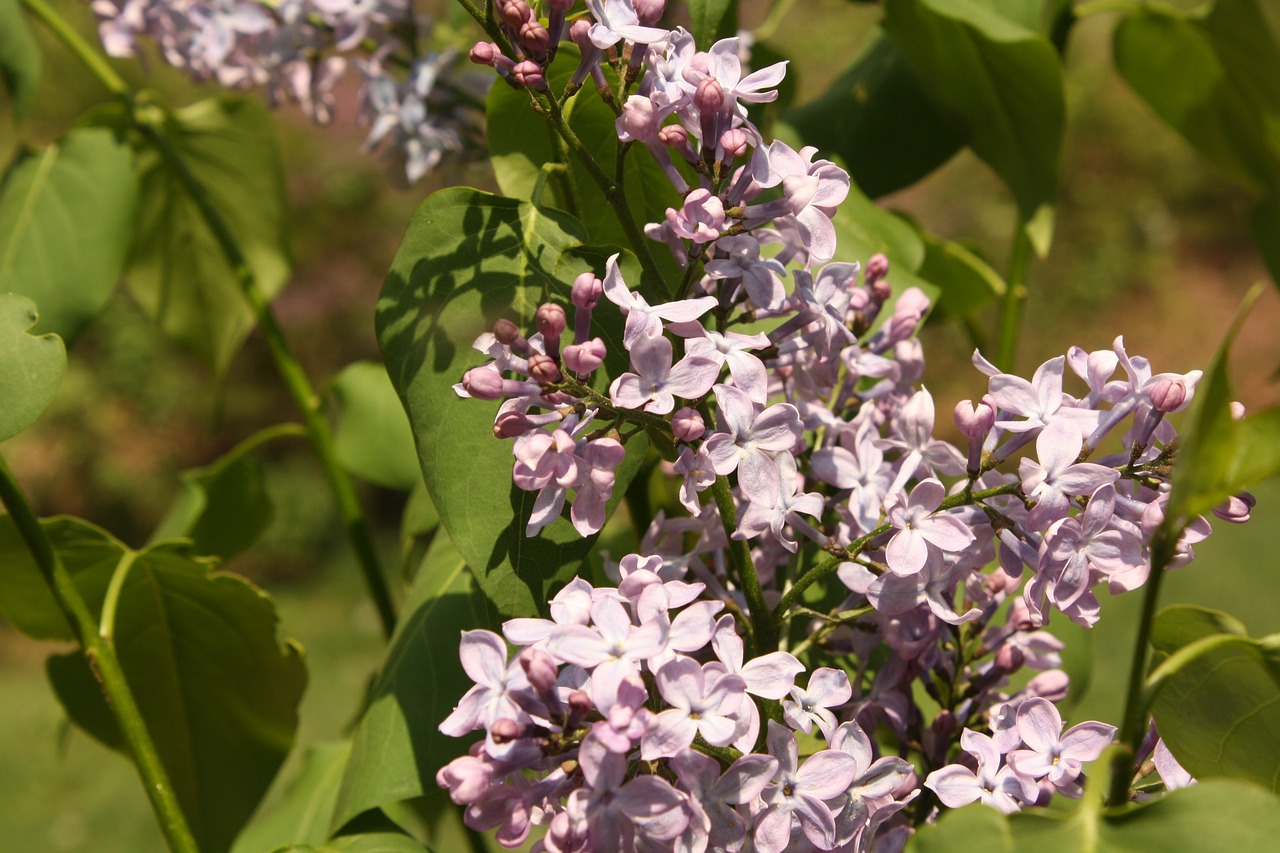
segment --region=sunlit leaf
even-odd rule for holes
[[[1011,189],[1030,240],[1041,255],[1047,253],[1052,233],[1052,212],[1057,190],[1065,116],[1063,73],[1057,51],[1044,35],[1005,17],[977,0],[887,0],[883,27],[907,60],[922,90],[948,123],[962,132],[965,140]]]
[[[120,276],[131,245],[137,198],[137,181],[129,149],[104,128],[75,129],[39,153],[20,153],[0,185],[0,290],[31,296],[41,308],[40,330],[59,334],[68,344],[104,306]],[[74,240],[75,252],[67,251],[67,240]]]
[[[306,680],[299,647],[292,643],[281,644],[276,637],[277,617],[272,599],[240,576],[210,571],[206,562],[191,558],[185,542],[155,544],[136,554],[122,584],[114,613],[99,617],[110,634],[126,678],[195,836],[206,851],[226,850],[259,803],[291,747],[298,720],[296,711]],[[110,745],[119,745],[113,718],[100,694],[84,690],[93,677],[81,653],[51,657],[47,670],[71,720]]]
[[[691,25],[691,32],[700,50],[709,50],[712,44],[718,40],[735,36],[738,32],[739,0],[689,0],[688,7]]]
[[[940,292],[937,304],[932,316],[937,319],[957,318],[977,312],[1003,296],[1007,289],[1006,283],[985,261],[959,243],[925,235],[924,242],[926,250],[925,259],[918,272],[921,277],[938,287]]]
[[[335,433],[335,445],[340,463],[352,474],[370,482],[399,491],[410,491],[422,480],[414,447],[413,434],[400,401],[384,367],[379,363],[365,361],[348,365],[333,382],[333,391],[342,412]]]
[[[238,270],[233,269],[182,176],[182,171],[154,145],[144,143],[139,153],[141,199],[135,248],[126,277],[136,299],[166,332],[197,353],[217,372],[223,371],[255,322],[243,293]],[[234,239],[267,298],[278,292],[290,273],[290,262],[284,177],[270,115],[254,100],[227,97],[204,100],[166,116],[157,129],[201,187]]]
[[[0,442],[21,432],[35,422],[51,402],[61,383],[66,365],[65,347],[61,339],[52,334],[34,336],[27,332],[39,321],[36,306],[27,297],[14,294],[0,294],[0,409]]]
[[[587,268],[603,275],[605,252],[580,249],[582,233],[576,222],[558,212],[462,187],[434,193],[415,214],[383,288],[376,319],[379,339],[390,377],[407,409],[427,487],[446,530],[475,573],[480,586],[504,615],[530,615],[545,606],[555,587],[572,577],[595,538],[582,538],[563,517],[530,539],[524,533],[536,494],[513,486],[511,442],[494,439],[491,426],[499,404],[458,397],[453,388],[466,370],[488,360],[471,345],[501,315],[529,329],[538,303],[553,297],[566,306],[572,280]],[[605,367],[612,372],[625,362],[619,314],[604,306],[596,311],[596,332],[604,338],[611,356]],[[647,444],[641,436],[628,443],[628,460],[619,471],[614,506]],[[634,261],[625,261],[625,272],[634,277]]]

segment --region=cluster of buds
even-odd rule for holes
[[[469,124],[453,91],[436,85],[442,75],[449,74],[455,58],[452,52],[414,55],[406,36],[428,23],[413,20],[409,0],[287,0],[270,4],[245,0],[92,0],[91,7],[99,21],[99,35],[108,54],[118,57],[137,55],[141,36],[153,39],[165,61],[201,81],[212,80],[231,88],[266,87],[273,102],[294,102],[317,123],[328,124],[335,109],[334,89],[353,64],[362,69],[365,79],[360,92],[360,119],[371,127],[365,149],[383,148],[411,182],[420,178],[448,153],[461,151]],[[395,55],[408,70],[403,79],[386,69]]]

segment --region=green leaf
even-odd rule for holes
[[[1052,210],[1057,191],[1065,116],[1065,101],[1062,68],[1056,50],[1044,35],[1014,22],[974,0],[887,0],[883,26],[911,67],[922,90],[943,117],[1011,189],[1024,224],[1038,254],[1047,254],[1052,232]]]
[[[29,637],[40,640],[74,641],[75,636],[48,588],[24,541],[8,515],[0,515],[0,614],[14,627]],[[96,611],[103,599],[112,574],[124,553],[124,547],[103,530],[85,521],[69,517],[57,517],[40,521],[42,529],[91,610]]]
[[[264,430],[246,440],[211,465],[182,472],[182,487],[169,511],[152,534],[151,541],[178,538],[192,539],[194,553],[216,556],[226,561],[249,549],[270,526],[274,518],[274,506],[267,490],[261,465],[252,454],[265,443],[283,435],[298,435],[300,428],[291,423]]]
[[[528,93],[508,86],[491,87],[486,112],[490,158],[502,194],[521,200],[530,199],[544,165],[565,162],[554,130],[545,118],[531,108]],[[575,212],[591,243],[627,245],[627,239],[613,207],[578,158],[570,154],[566,156],[576,190],[572,204],[565,198],[559,179],[550,178],[551,197],[542,199],[542,205]],[[632,145],[626,156],[625,194],[638,225],[663,221],[666,209],[680,201],[676,190],[644,145]],[[616,115],[589,84],[564,105],[566,119],[585,147],[608,174],[613,175],[617,149]],[[549,84],[553,92],[562,91],[576,65],[576,47],[563,46],[549,72]],[[669,253],[654,242],[654,254],[670,280],[678,280],[680,273]]]
[[[524,533],[536,494],[518,489],[511,481],[511,443],[494,439],[491,426],[499,404],[458,397],[452,388],[467,370],[487,360],[470,346],[499,316],[511,316],[522,328],[530,328],[537,305],[552,296],[567,305],[569,284],[583,270],[604,271],[604,251],[578,249],[583,236],[577,223],[559,212],[465,188],[452,188],[435,193],[416,211],[384,286],[375,321],[387,369],[409,415],[426,484],[444,527],[474,572],[481,587],[504,616],[531,615],[544,607],[555,587],[571,578],[595,540],[581,538],[565,518],[558,519],[532,539]],[[617,317],[602,311],[597,329],[612,355],[605,368],[614,374],[626,358]],[[628,461],[620,468],[610,512],[621,496],[648,443],[637,437],[628,443]],[[638,281],[630,261],[623,273]]]
[[[1203,622],[1189,626],[1187,614],[1173,614],[1174,626],[1166,626],[1164,639],[1169,656],[1150,677],[1153,715],[1162,737],[1181,765],[1196,778],[1231,777],[1248,780],[1280,794],[1280,633],[1256,641],[1233,633],[1204,633],[1215,626]],[[1174,648],[1170,642],[1186,638],[1187,644]]]
[[[854,63],[820,98],[782,116],[794,127],[805,144],[817,146],[825,158],[837,153],[848,165],[853,182],[874,198],[914,184],[953,156],[963,145],[966,138],[937,112],[924,93],[899,49],[878,28],[868,40]]]
[[[1256,0],[1218,0],[1206,14],[1183,13],[1169,7],[1143,5],[1123,17],[1114,34],[1115,65],[1132,88],[1165,121],[1232,180],[1259,191],[1280,191],[1280,86],[1280,53]]]
[[[299,773],[293,780],[280,802],[273,805],[269,799],[264,810],[237,838],[230,853],[260,853],[287,844],[298,845],[321,844],[328,839],[339,787],[351,748],[349,740],[310,745],[306,750]]]
[[[11,97],[16,124],[24,119],[30,107],[41,71],[42,55],[25,21],[18,0],[0,0],[0,77]]]
[[[465,750],[467,742],[445,736],[437,728],[472,684],[460,663],[457,644],[462,631],[477,628],[498,629],[499,620],[476,585],[464,559],[447,536],[437,535],[415,577],[412,590],[374,689],[373,697],[358,727],[334,814],[333,827],[337,828],[368,809],[416,797],[435,789],[435,771]]]
[[[932,316],[938,319],[954,319],[975,313],[1004,295],[1008,287],[997,272],[978,256],[960,244],[925,234],[923,238],[926,254],[918,275],[940,288],[940,294]]]
[[[688,7],[691,24],[691,32],[700,50],[709,50],[713,43],[719,40],[736,36],[738,31],[739,5],[738,0],[689,0]]]
[[[293,643],[280,644],[276,637],[277,617],[271,598],[240,576],[210,571],[206,562],[191,557],[186,543],[161,542],[136,553],[121,586],[114,613],[101,616],[105,632],[113,622],[112,639],[123,670],[187,818],[203,850],[226,850],[259,803],[291,746],[297,725],[297,708],[306,680],[300,649]],[[91,675],[82,654],[56,656],[48,662],[51,680],[71,720],[95,736],[114,730],[114,719],[99,692],[92,703],[82,686]],[[107,745],[118,744],[118,737],[107,736]]]
[[[198,354],[218,373],[223,372],[254,323],[254,315],[245,298],[237,271],[231,267],[177,168],[154,147],[144,144],[139,154],[141,201],[135,247],[127,275],[131,291],[144,309],[170,335]],[[181,159],[226,225],[268,299],[278,292],[290,273],[286,198],[283,173],[270,116],[257,101],[228,97],[204,100],[166,116],[157,129]]]
[[[386,832],[346,836],[339,837],[318,845],[291,845],[279,848],[272,853],[428,853],[429,849],[408,836]]]
[[[1150,643],[1157,652],[1167,656],[1195,641],[1219,634],[1243,636],[1247,633],[1244,625],[1238,619],[1224,612],[1192,605],[1176,605],[1164,609],[1157,614],[1152,624]]]
[[[924,826],[908,842],[905,853],[1010,853],[1029,849],[1041,853],[1164,853],[1174,850],[1184,853],[1223,853],[1227,851],[1274,851],[1280,832],[1280,800],[1253,785],[1234,781],[1216,780],[1178,790],[1144,805],[1104,810],[1087,802],[1070,815],[1048,815],[1039,809],[1006,817],[991,808],[977,804],[945,814],[937,823]]]
[[[1273,282],[1280,282],[1280,188],[1276,188],[1254,207],[1248,215],[1248,224],[1252,238],[1270,273]]]
[[[32,297],[41,308],[41,330],[57,333],[69,344],[104,306],[122,272],[131,245],[137,200],[137,181],[130,149],[104,128],[84,128],[71,131],[40,153],[23,153],[13,162],[0,188],[0,292],[9,291]],[[68,241],[74,241],[75,251],[67,251]]]
[[[1250,307],[1261,290],[1257,286],[1249,295],[1217,354],[1197,386],[1181,437],[1172,479],[1172,488],[1166,510],[1166,521],[1178,530],[1196,516],[1210,510],[1229,497],[1280,471],[1280,407],[1274,407],[1238,420],[1232,416],[1230,407],[1234,397],[1227,371],[1227,359],[1230,347]]]
[[[12,437],[34,423],[51,402],[62,381],[66,365],[65,347],[61,339],[52,334],[35,336],[26,332],[37,323],[38,315],[34,303],[24,296],[13,294],[0,294],[0,402],[0,442]]]
[[[353,475],[387,488],[408,492],[421,481],[411,428],[385,368],[381,364],[365,361],[348,365],[333,382],[333,392],[342,411],[335,434],[335,445],[339,463]]]

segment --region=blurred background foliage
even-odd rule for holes
[[[1066,56],[1067,119],[1056,231],[1050,256],[1031,265],[1029,300],[1016,368],[1025,375],[1072,344],[1099,350],[1123,333],[1129,352],[1149,356],[1157,370],[1186,371],[1207,364],[1247,288],[1267,275],[1243,221],[1253,199],[1222,177],[1153,114],[1118,77],[1111,58],[1112,15],[1085,18],[1073,29]],[[76,514],[110,529],[131,545],[140,545],[174,500],[181,470],[208,464],[261,428],[297,417],[256,333],[221,380],[154,328],[124,290],[119,291],[81,337],[62,390],[40,424],[6,445],[6,454],[40,515]],[[293,217],[294,276],[274,305],[307,372],[323,386],[352,361],[379,357],[371,320],[382,280],[413,209],[446,182],[494,189],[493,176],[482,158],[442,171],[405,190],[391,187],[384,166],[359,150],[365,131],[354,123],[354,87],[348,78],[333,126],[321,130],[290,109],[277,113]],[[230,567],[268,588],[280,605],[283,632],[305,645],[310,679],[297,742],[307,745],[347,734],[383,649],[375,613],[364,594],[321,472],[304,442],[279,440],[262,455],[276,516],[262,542]],[[163,846],[131,766],[69,726],[45,680],[43,648],[0,624],[0,831],[11,850],[149,851]],[[1253,522],[1240,529],[1221,524],[1193,566],[1169,579],[1165,600],[1203,603],[1240,616],[1254,636],[1280,630],[1274,572],[1278,487],[1262,488]],[[961,241],[1001,270],[1016,212],[1012,197],[990,170],[966,149],[918,184],[880,200],[946,238]],[[882,14],[876,5],[845,0],[804,0],[764,35],[769,50],[792,59],[788,78],[800,105],[820,95],[852,60]],[[1088,635],[1059,619],[1055,624],[1076,679],[1071,719],[1118,718],[1137,600],[1104,598],[1105,619]],[[61,48],[36,27],[47,62],[22,139],[39,145],[59,133],[104,95]],[[1251,410],[1280,402],[1273,378],[1280,366],[1280,299],[1271,287],[1256,306],[1234,349],[1237,395]],[[947,413],[955,400],[981,396],[986,380],[969,365],[971,343],[955,323],[934,323],[924,332],[929,388],[939,402],[940,432],[952,429]],[[131,81],[160,89],[175,106],[211,94],[154,60],[115,64]],[[403,495],[367,485],[363,498],[388,554],[396,553]],[[53,4],[87,33],[94,30],[87,4],[64,0]],[[0,150],[7,160],[18,143],[6,109],[0,111]],[[764,21],[770,3],[743,2],[744,27]],[[301,762],[295,754],[278,782],[286,781]]]

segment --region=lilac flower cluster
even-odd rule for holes
[[[503,843],[519,843],[533,825],[546,826],[545,850],[898,850],[917,823],[978,799],[1006,812],[1081,792],[1084,764],[1097,758],[1116,730],[1100,722],[1065,725],[1055,705],[1068,694],[1057,641],[1046,629],[1054,612],[1088,628],[1099,619],[1098,585],[1118,594],[1143,586],[1151,572],[1151,538],[1163,519],[1178,442],[1168,417],[1189,405],[1201,373],[1159,373],[1118,338],[1105,350],[1073,349],[1040,365],[1030,379],[1001,371],[975,352],[986,393],[953,409],[962,447],[940,439],[917,332],[930,304],[915,287],[895,294],[886,258],[836,263],[835,214],[850,180],[836,165],[761,137],[746,108],[773,99],[783,65],[745,74],[735,39],[698,53],[688,32],[658,29],[662,2],[588,1],[591,18],[565,25],[566,2],[551,3],[546,27],[518,0],[497,5],[518,58],[484,42],[472,54],[514,84],[541,90],[553,53],[533,24],[574,39],[583,57],[565,98],[590,76],[610,98],[604,67],[635,91],[619,109],[618,139],[646,144],[682,199],[645,233],[668,244],[686,272],[673,300],[654,305],[624,282],[617,256],[572,284],[572,344],[566,306],[543,304],[530,337],[504,319],[475,343],[491,360],[464,375],[458,394],[500,402],[493,433],[513,442],[515,484],[539,494],[526,532],[532,536],[565,511],[582,535],[598,533],[631,435],[658,436],[684,512],[659,512],[636,553],[612,567],[616,589],[575,580],[550,603],[552,620],[512,620],[504,632],[516,655],[493,633],[466,634],[463,660],[477,684],[441,728],[457,736],[482,728],[486,739],[438,776],[476,827],[497,828]],[[593,324],[615,309],[623,315],[627,368],[600,378],[608,350]],[[1187,564],[1210,526],[1199,518],[1183,533],[1171,568]],[[1215,511],[1225,521],[1247,521],[1254,499],[1241,494]],[[1019,688],[1012,681],[1024,668],[1037,673]],[[1167,763],[1169,786],[1183,781]]]
[[[437,85],[455,60],[451,52],[414,55],[411,35],[417,28],[408,0],[283,0],[271,3],[254,0],[91,0],[91,8],[99,20],[99,35],[109,55],[120,57],[137,55],[141,37],[153,39],[163,59],[201,81],[212,80],[230,88],[266,87],[273,102],[294,102],[317,123],[326,124],[333,118],[336,87],[353,64],[365,75],[360,94],[360,120],[371,127],[365,146],[369,150],[382,147],[413,182],[437,165],[447,153],[460,151],[468,128],[454,93]],[[396,64],[407,70],[402,79],[389,69]]]
[[[918,793],[911,765],[899,757],[879,757],[871,740],[855,720],[837,723],[831,709],[847,703],[852,693],[847,674],[837,669],[817,668],[802,689],[795,681],[805,666],[785,651],[746,660],[733,615],[719,616],[722,602],[700,599],[707,585],[674,580],[662,557],[629,555],[617,564],[619,587],[597,588],[578,578],[551,602],[551,619],[514,619],[504,625],[505,639],[522,649],[509,659],[503,638],[483,630],[463,634],[462,664],[477,683],[440,728],[457,737],[481,728],[486,738],[438,772],[437,780],[465,810],[469,825],[496,830],[503,845],[519,846],[536,824],[547,829],[534,851],[577,851],[614,849],[739,850],[746,844],[763,853],[803,848],[861,850]],[[769,718],[762,738],[761,716],[753,698],[781,701],[783,723]],[[809,734],[816,726],[826,746],[800,761],[798,732]],[[695,743],[728,760],[727,766],[694,748]],[[636,774],[636,761],[648,770]]]

